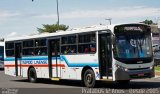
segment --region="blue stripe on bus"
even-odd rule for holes
[[[63,61],[64,60],[69,67],[83,67],[87,65],[93,67],[98,67],[98,63],[94,62],[91,62],[85,63],[84,62],[82,63],[83,62],[79,63],[81,62],[73,63],[68,62],[68,61],[65,56],[59,56],[61,57],[61,61]]]
[[[56,59],[59,59],[62,61],[65,61],[69,68],[70,67],[82,67],[87,65],[93,67],[98,67],[98,63],[96,62],[87,62],[89,63],[85,62],[79,62],[73,63],[69,62],[65,56],[61,56]],[[38,56],[36,57],[22,57],[21,60],[48,60],[48,56]],[[11,58],[6,58],[3,60],[8,61],[13,61],[16,59],[13,57],[9,57]],[[56,58],[57,57],[52,57],[52,60],[55,60]]]
[[[4,58],[4,61],[14,61],[16,59],[14,57],[10,57],[8,58]]]

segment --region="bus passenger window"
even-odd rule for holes
[[[35,56],[35,53],[33,52],[31,52],[31,55]]]
[[[47,48],[45,47],[36,47],[35,50],[35,55],[39,56],[41,55],[45,56],[43,55],[47,55]]]
[[[26,56],[31,56],[36,55],[33,48],[25,48],[27,49],[23,49],[23,55]]]
[[[76,42],[76,35],[74,35],[70,36],[62,37],[62,44],[75,44]]]
[[[88,48],[85,48],[85,49],[84,53],[88,53],[89,52]]]
[[[85,34],[79,34],[78,37],[78,52],[81,53],[86,53],[84,54],[91,53],[95,53],[96,51],[96,37],[95,33],[89,33]]]
[[[41,55],[46,55],[45,51],[44,53],[43,51]]]
[[[77,53],[77,43],[76,45],[77,41],[77,37],[74,33],[74,35],[71,35],[62,37],[61,49],[61,53],[64,54],[70,54]]]
[[[35,46],[37,47],[41,47],[44,46],[42,47],[46,46],[47,42],[46,44],[46,39],[45,38],[43,39],[35,39]]]
[[[90,45],[90,48],[91,52],[95,52],[96,50],[94,46],[92,45]]]
[[[76,53],[77,49],[76,50],[77,46],[75,45],[68,45],[66,46],[62,46],[61,48],[61,52],[64,54],[69,54]]]
[[[53,50],[51,54],[52,54],[53,57],[55,54],[55,52]]]
[[[91,53],[96,52],[96,44],[94,43],[90,44],[82,44],[78,46],[78,50],[80,50],[77,52],[82,53]]]
[[[6,42],[5,46],[6,52],[6,56],[9,57],[13,57],[14,55],[14,42]]]
[[[71,53],[75,53],[75,49],[73,48],[71,51]]]
[[[64,52],[64,54],[67,54],[69,51],[68,45],[67,47],[66,45]]]

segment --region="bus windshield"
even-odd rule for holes
[[[115,40],[116,38],[115,48],[116,52],[114,54],[116,58],[131,59],[146,58],[148,58],[152,56],[151,40],[151,38],[150,34],[140,33],[142,34],[138,33],[140,34],[133,34],[135,35],[127,34],[117,34]]]

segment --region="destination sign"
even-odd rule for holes
[[[124,30],[127,31],[133,31],[134,30],[139,31],[143,31],[143,29],[139,27],[124,27]]]
[[[140,32],[145,32],[149,30],[148,26],[142,25],[124,25],[122,26],[117,26],[114,28],[115,32],[115,33],[122,32],[131,32],[135,31]]]

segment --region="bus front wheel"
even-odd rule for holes
[[[91,88],[95,86],[95,75],[93,71],[94,70],[88,69],[84,72],[83,81],[83,82],[85,86]]]
[[[36,83],[37,81],[37,77],[36,70],[34,68],[30,68],[29,71],[28,76],[28,80],[32,83]]]

